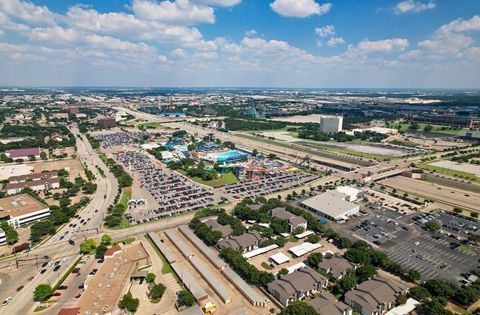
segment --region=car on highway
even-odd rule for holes
[[[53,271],[58,271],[61,267],[62,266],[58,265],[54,267]]]
[[[29,278],[28,278],[27,282],[31,282],[34,278],[34,276],[33,276]]]
[[[58,287],[58,290],[67,290],[68,288],[68,286],[64,285],[62,285]]]
[[[7,297],[2,303],[3,306],[5,306],[9,304],[12,300],[12,297]]]
[[[74,241],[70,239],[68,242],[70,245],[75,245],[75,242]]]
[[[40,271],[40,274],[43,274],[48,270],[44,269]]]
[[[80,292],[76,294],[75,297],[76,298],[81,298],[79,297],[83,294]]]
[[[42,267],[46,267],[48,264],[48,262],[44,262],[41,266]]]
[[[56,297],[61,296],[61,292],[56,292],[51,295],[54,297]]]
[[[20,292],[24,287],[23,285],[19,287],[16,289],[16,292]]]

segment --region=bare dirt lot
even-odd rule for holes
[[[77,175],[77,174],[81,174],[84,178],[84,171],[82,165],[78,159],[61,159],[63,160],[50,161],[38,162],[27,164],[34,168],[34,173],[39,173],[43,171],[51,171],[55,170],[66,169],[69,173],[69,178],[72,182]]]
[[[479,211],[480,198],[480,194],[470,192],[466,193],[465,191],[423,181],[400,176],[386,179],[382,181],[383,185],[389,186],[414,195],[446,203],[446,204],[458,206],[466,209]]]

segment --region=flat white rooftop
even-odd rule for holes
[[[280,246],[273,244],[268,246],[255,249],[255,250],[248,252],[244,254],[243,255],[244,258],[248,259],[256,256],[267,252],[277,248]]]
[[[295,246],[294,246],[289,249],[289,252],[293,253],[295,256],[299,257],[304,255],[312,251],[321,247],[323,245],[316,243],[305,242],[299,245]]]
[[[270,259],[276,263],[278,265],[288,262],[290,260],[288,256],[283,253],[278,253],[269,257],[269,259]]]
[[[301,268],[306,267],[306,264],[302,262],[298,263],[287,268],[289,274],[292,273],[297,270]]]
[[[294,236],[298,239],[301,239],[310,235],[314,234],[314,232],[309,230],[306,231],[302,233],[297,234]]]

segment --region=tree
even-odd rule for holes
[[[97,187],[97,185],[91,182],[86,182],[83,186],[83,188],[82,188],[85,194],[92,194],[96,191]]]
[[[111,245],[112,241],[112,238],[107,234],[103,235],[102,234],[101,240],[101,244],[106,245],[104,246],[108,246]]]
[[[95,252],[96,259],[97,258],[103,258],[105,253],[106,252],[108,248],[102,242],[100,245],[96,247]]]
[[[316,234],[312,234],[308,236],[307,241],[311,243],[318,243],[320,241],[320,237]]]
[[[354,271],[350,269],[351,270],[348,270],[346,274],[338,281],[336,286],[338,291],[343,294],[344,293],[352,289],[357,283],[357,279]]]
[[[86,240],[80,244],[80,251],[85,254],[91,253],[91,252],[95,250],[96,246],[96,241],[93,239],[88,239]]]
[[[279,270],[278,273],[280,275],[285,275],[289,273],[288,269],[284,268],[283,268]]]
[[[55,227],[54,226],[51,221],[49,219],[37,222],[30,226],[30,238],[32,242],[36,242],[40,240],[43,236],[50,234],[50,235],[54,235],[56,231]]]
[[[156,275],[155,274],[150,272],[150,273],[147,274],[146,278],[146,282],[149,283],[154,283],[155,279],[156,279]]]
[[[192,294],[188,291],[187,290],[183,290],[179,292],[178,297],[179,304],[187,306],[193,306],[195,303],[195,299]]]
[[[428,290],[422,287],[414,287],[409,290],[409,296],[423,303],[427,302],[430,296]]]
[[[463,211],[463,209],[458,207],[455,207],[454,210],[455,213],[461,214]]]
[[[301,301],[297,301],[297,302],[290,303],[287,307],[283,309],[280,315],[319,315],[313,307],[306,303]]]
[[[135,313],[137,311],[139,304],[139,299],[137,298],[133,298],[131,292],[127,292],[122,298],[119,303],[119,307],[131,313]]]
[[[409,278],[414,281],[416,281],[420,280],[421,276],[420,272],[416,271],[418,270],[412,269],[408,272],[408,278]]]
[[[364,282],[365,281],[373,277],[373,276],[377,274],[376,268],[374,266],[370,265],[365,265],[360,267],[355,270],[355,274],[357,278],[358,283]]]
[[[319,264],[320,263],[321,263],[323,259],[323,255],[320,253],[313,253],[309,255],[308,255],[307,259],[309,264],[313,267],[317,268]]]
[[[432,221],[428,221],[425,225],[426,228],[431,231],[435,231],[433,232],[440,230],[442,226],[441,225],[438,221],[434,220],[430,220]]]
[[[39,284],[35,289],[33,295],[34,300],[41,302],[43,302],[49,299],[53,293],[53,290],[51,286],[47,284]]]
[[[157,301],[161,299],[166,289],[166,288],[163,284],[159,283],[152,286],[149,292],[149,296],[151,300]]]
[[[468,241],[474,244],[479,244],[480,242],[480,235],[478,234],[470,234],[468,238]]]
[[[7,244],[11,245],[15,244],[18,240],[18,234],[15,229],[12,228],[6,221],[2,220],[0,220],[0,229],[1,229],[5,232],[6,240]]]
[[[45,152],[41,152],[40,154],[40,158],[43,160],[47,160],[48,158],[47,154]]]

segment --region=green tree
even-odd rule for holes
[[[181,305],[189,306],[193,306],[195,303],[195,299],[192,294],[188,291],[187,290],[183,290],[179,292],[178,296],[178,300]]]
[[[85,254],[86,254],[90,253],[94,251],[96,247],[96,241],[93,239],[88,239],[86,240],[80,244],[80,251]]]
[[[119,303],[119,307],[131,313],[135,313],[137,311],[139,304],[139,299],[137,298],[133,298],[131,292],[127,292],[122,298]]]
[[[107,234],[103,235],[102,234],[101,240],[101,244],[105,245],[106,246],[110,246],[112,242],[112,238]]]
[[[18,242],[18,234],[15,229],[12,228],[6,221],[2,220],[0,220],[0,228],[5,232],[6,240],[7,244],[12,245]]]
[[[337,282],[337,290],[342,294],[352,289],[357,283],[357,279],[353,270],[348,270],[346,274]]]
[[[408,273],[408,278],[409,278],[414,281],[419,281],[421,277],[421,276],[420,272],[414,269],[411,269]]]
[[[319,264],[320,263],[321,263],[323,259],[323,255],[320,253],[313,253],[309,255],[308,255],[307,259],[309,264],[313,267],[317,268]]]
[[[154,283],[155,279],[156,279],[156,275],[155,274],[150,272],[150,273],[147,274],[146,278],[146,282],[149,283]]]
[[[422,287],[414,287],[409,290],[409,296],[419,301],[420,302],[424,303],[428,301],[430,296],[428,290]]]
[[[430,220],[432,221],[428,221],[425,225],[426,228],[431,231],[436,231],[440,230],[442,226],[441,225],[438,221],[434,220]]]
[[[152,286],[149,292],[149,296],[152,300],[156,301],[160,300],[164,293],[166,289],[166,288],[163,284],[159,283]]]
[[[308,236],[307,241],[311,243],[318,243],[320,241],[320,237],[316,234],[312,234]]]
[[[51,221],[49,219],[37,222],[30,226],[30,238],[32,242],[36,242],[40,240],[43,236],[50,234],[50,235],[54,235],[56,231],[55,227],[54,226]]]
[[[47,284],[39,284],[35,289],[33,293],[33,297],[35,301],[43,302],[49,299],[53,293],[53,290],[51,286]]]
[[[288,270],[289,269],[283,268],[279,270],[278,273],[280,275],[285,275],[289,273]]]
[[[306,303],[301,301],[297,301],[297,302],[290,303],[288,306],[281,311],[280,315],[319,315],[313,307]]]
[[[378,273],[375,267],[371,265],[365,265],[360,267],[355,270],[355,274],[357,278],[358,283],[360,283],[365,281],[371,278]]]

